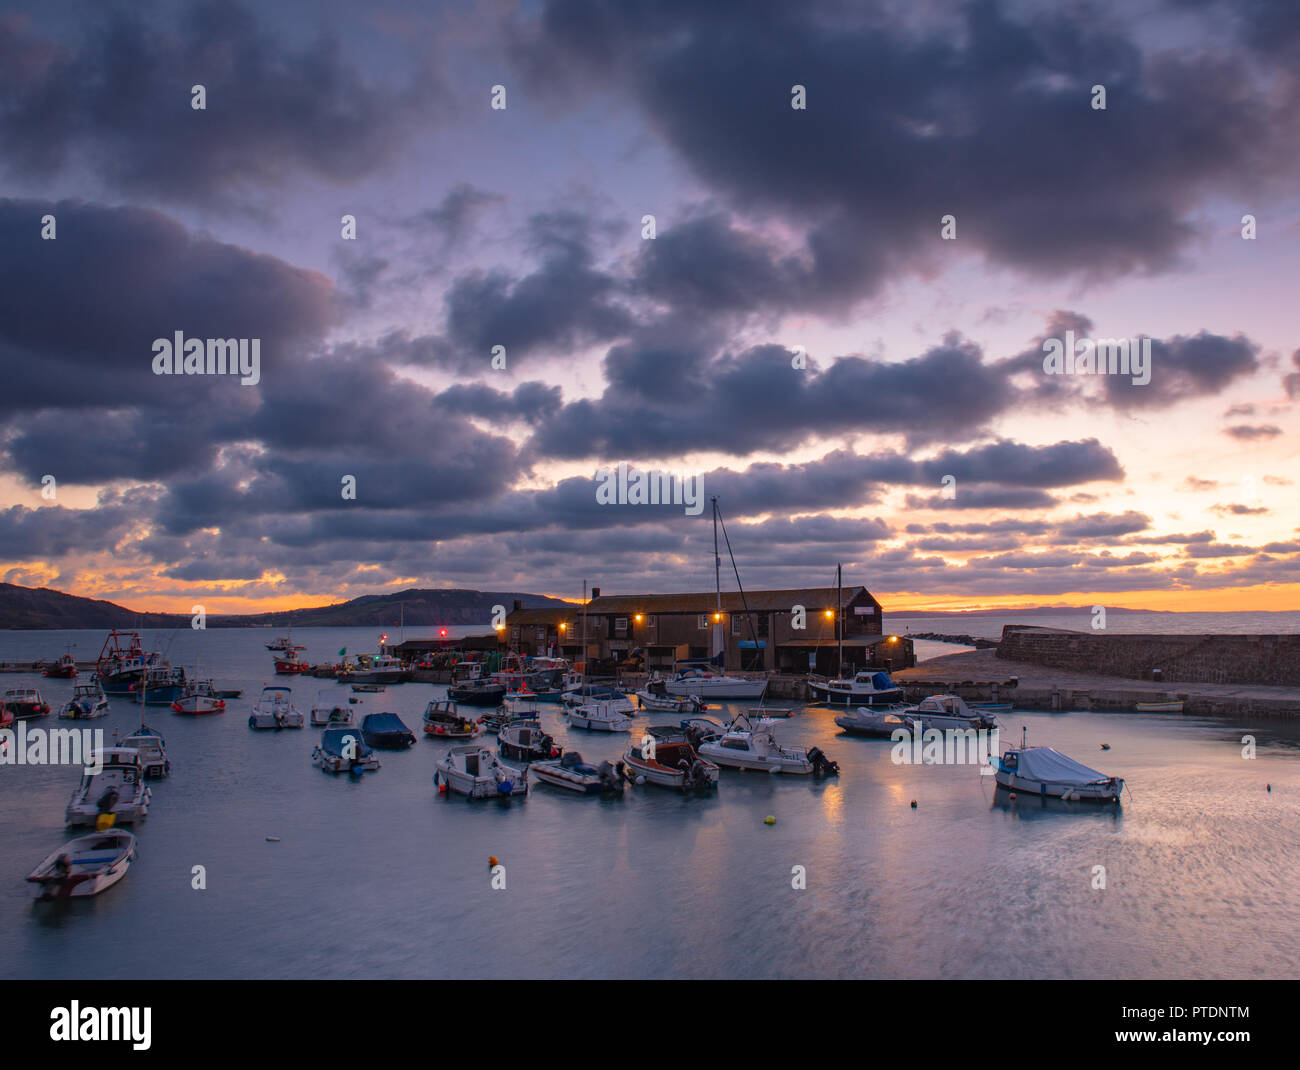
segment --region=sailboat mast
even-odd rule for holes
[[[723,654],[725,648],[723,639],[722,610],[720,587],[720,556],[718,542],[718,517],[717,496],[711,496],[713,519],[713,533],[715,564],[715,613],[711,631],[712,639],[710,654],[712,658],[716,658]]]
[[[587,589],[587,582],[584,578],[583,589],[582,640],[582,647],[581,651],[583,688],[584,697],[589,695],[587,659],[588,655],[587,634],[587,606],[588,602]]]
[[[839,677],[843,678],[843,612],[842,589],[842,565],[837,563],[837,609],[836,618],[838,645],[837,649],[838,673]]]

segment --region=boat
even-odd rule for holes
[[[291,648],[280,653],[274,660],[274,672],[278,675],[296,675],[308,672],[311,668],[310,664],[304,659],[299,658],[298,648]]]
[[[528,790],[528,772],[526,768],[517,768],[503,764],[491,750],[481,745],[454,746],[437,762],[434,783],[442,795],[453,792],[472,798],[506,798],[516,795],[526,795]]]
[[[348,679],[356,683],[385,685],[402,683],[407,677],[408,673],[401,660],[391,655],[380,653],[365,658],[349,675]]]
[[[822,680],[810,679],[808,685],[818,703],[830,705],[841,705],[864,707],[901,704],[905,698],[903,688],[893,683],[888,674],[882,671],[865,671],[856,673],[852,679],[834,679]]]
[[[65,653],[57,662],[46,667],[43,671],[43,676],[50,678],[75,678],[78,674],[78,669],[74,657],[69,653]]]
[[[213,695],[218,698],[227,700],[238,699],[242,697],[242,689],[214,689]]]
[[[566,693],[561,700],[562,704],[571,708],[588,704],[593,701],[606,703],[617,712],[630,715],[636,713],[636,708],[625,693],[605,684],[593,684],[583,688],[580,692]]]
[[[120,746],[136,749],[139,753],[146,778],[162,778],[170,774],[170,764],[165,751],[165,740],[161,733],[142,722],[137,730],[120,741]]]
[[[34,719],[46,716],[50,713],[50,706],[42,697],[38,690],[31,688],[15,688],[6,691],[0,703],[18,720]]]
[[[694,748],[698,748],[702,743],[720,738],[728,731],[728,726],[720,723],[709,718],[697,716],[683,719],[675,731],[666,738],[679,738],[686,739]],[[652,727],[650,730],[653,735],[656,730]]]
[[[345,705],[341,705],[335,700],[336,691],[330,687],[319,691],[315,702],[310,711],[310,722],[313,726],[342,727],[353,725],[352,711]]]
[[[205,715],[225,712],[226,704],[224,698],[214,689],[210,680],[191,679],[187,684],[184,693],[171,704],[171,709],[177,713],[189,715]]]
[[[279,730],[289,728],[304,728],[304,717],[292,702],[292,690],[285,686],[264,686],[258,700],[254,703],[248,722],[250,728]]]
[[[1008,790],[1048,798],[1057,798],[1066,801],[1094,801],[1118,804],[1125,784],[1122,778],[1108,776],[1082,764],[1051,747],[1030,747],[1027,743],[1027,731],[1023,731],[1021,747],[1008,747],[1000,757],[989,757],[997,783]]]
[[[564,696],[580,690],[583,680],[566,659],[534,657],[532,661],[533,672],[530,687],[538,702],[560,702]]]
[[[133,632],[119,632],[113,629],[106,638],[97,659],[95,675],[106,694],[130,694],[134,685],[141,680],[146,669],[155,659],[154,655],[146,656],[142,649],[140,634]]]
[[[697,667],[683,669],[665,683],[665,690],[669,696],[696,696],[703,701],[733,699],[761,698],[767,687],[766,679],[748,679],[712,673]]]
[[[1009,702],[982,701],[978,702],[968,703],[971,709],[991,715],[995,715],[1005,713],[1011,713],[1013,710],[1013,704]]]
[[[59,717],[65,719],[93,719],[109,714],[109,702],[99,683],[95,682],[75,685],[73,695],[60,712]]]
[[[425,734],[431,737],[443,739],[473,739],[486,730],[484,723],[469,719],[460,713],[457,704],[449,700],[440,700],[434,699],[427,704],[422,720]]]
[[[351,691],[355,693],[383,693],[386,689],[386,684],[351,684]]]
[[[681,740],[631,746],[622,759],[627,775],[637,783],[648,783],[683,791],[705,792],[717,786],[719,772],[718,766],[698,755],[688,742]]]
[[[763,702],[756,706],[748,707],[746,713],[752,719],[756,717],[765,718],[778,718],[782,719],[792,717],[794,712],[794,707],[785,707],[769,706]]]
[[[1136,704],[1136,710],[1142,712],[1183,713],[1184,705],[1183,701],[1164,701],[1162,702],[1140,702]]]
[[[312,753],[312,763],[324,771],[335,773],[346,772],[357,775],[366,771],[378,770],[381,765],[379,758],[360,736],[356,728],[335,727],[326,729]]]
[[[0,701],[0,728],[6,728],[13,724],[15,720],[14,714],[4,705],[3,701]],[[0,748],[7,747],[7,740],[3,742]]]
[[[98,894],[120,881],[137,855],[135,836],[123,829],[114,828],[77,837],[68,841],[52,852],[25,878],[35,886],[34,892],[36,899],[63,899],[88,897]]]
[[[271,643],[265,644],[267,650],[274,652],[304,651],[307,647],[293,644],[290,631],[288,635],[278,638]]]
[[[596,731],[619,732],[630,731],[633,723],[632,719],[612,702],[594,699],[583,704],[570,707],[565,711],[571,726]]]
[[[463,662],[454,666],[452,680],[448,687],[448,698],[459,704],[477,707],[490,707],[495,708],[503,704],[508,691],[506,684],[482,676],[482,666],[476,662]]]
[[[415,744],[416,737],[395,713],[375,713],[366,715],[362,720],[361,731],[365,742],[371,746],[386,749],[402,749]]]
[[[146,706],[168,706],[185,695],[188,685],[185,670],[180,667],[173,668],[165,662],[154,662],[131,687],[130,692],[132,699]]]
[[[654,713],[668,713],[680,714],[699,713],[708,708],[705,702],[696,695],[672,696],[667,693],[663,679],[656,674],[648,679],[645,687],[634,693],[640,709]]]
[[[484,714],[477,720],[485,732],[496,734],[504,726],[518,720],[525,720],[536,719],[536,715],[522,713],[517,715],[507,705],[502,705],[495,710]]]
[[[152,791],[146,786],[144,769],[139,752],[133,748],[111,747],[101,749],[94,753],[84,769],[80,783],[72,794],[65,812],[65,823],[69,825],[87,824],[95,825],[103,818],[114,824],[134,823],[147,815]]]
[[[545,732],[538,720],[520,720],[502,727],[498,734],[498,749],[502,757],[508,760],[527,763],[536,761],[558,759],[563,754],[563,748],[557,745],[552,736]]]
[[[835,724],[849,734],[878,738],[892,738],[894,733],[901,730],[910,734],[917,730],[918,720],[900,713],[905,707],[896,706],[884,708],[859,707],[855,712],[838,715],[834,718]]]
[[[900,716],[906,716],[918,722],[922,731],[933,729],[941,730],[992,729],[997,727],[997,719],[988,713],[972,709],[960,696],[953,694],[931,695],[914,706],[906,706],[899,712]]]
[[[839,774],[838,764],[828,759],[820,749],[815,747],[807,750],[784,747],[778,744],[770,728],[765,725],[751,725],[743,718],[738,718],[720,738],[701,743],[697,751],[699,756],[721,766],[743,770],[752,770],[772,773],[813,774],[820,776],[831,776]]]
[[[558,759],[533,762],[529,769],[538,781],[560,788],[582,794],[621,795],[624,789],[624,779],[618,767],[607,761],[602,761],[598,767],[585,763],[578,751],[567,751]]]

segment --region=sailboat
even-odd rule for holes
[[[664,691],[670,696],[691,696],[701,700],[742,699],[761,698],[767,689],[766,678],[747,679],[710,672],[706,668],[693,666],[681,670],[675,676],[664,683]],[[723,619],[720,582],[721,561],[718,543],[719,515],[717,497],[712,496],[716,605],[712,627],[711,663],[719,667],[724,663]]]
[[[146,778],[161,778],[170,774],[170,763],[165,751],[165,740],[160,732],[146,725],[143,719],[144,710],[148,703],[148,672],[141,681],[141,720],[137,730],[120,741],[120,747],[136,749]]]
[[[566,712],[571,726],[597,731],[618,732],[630,731],[633,722],[626,711],[630,706],[625,697],[621,701],[614,699],[592,697],[587,668],[587,586],[584,580],[582,628],[582,654],[583,660],[581,701],[568,706]]]
[[[837,677],[832,680],[809,679],[809,687],[817,701],[823,704],[861,707],[893,706],[903,703],[905,698],[904,689],[894,684],[885,671],[860,671],[851,679],[844,677],[843,645],[844,625],[842,590],[842,566],[837,565],[837,598],[836,617],[837,641]]]

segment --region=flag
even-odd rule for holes
[[[345,656],[347,652],[346,647],[338,650],[338,656]]]

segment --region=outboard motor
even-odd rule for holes
[[[100,813],[107,814],[113,812],[119,800],[120,796],[116,787],[109,787],[97,801],[97,808]]]
[[[813,775],[818,776],[836,776],[839,772],[838,763],[829,759],[820,748],[814,747],[808,751],[808,757],[813,766]]]
[[[691,766],[689,774],[689,782],[696,792],[702,792],[708,789],[709,785],[706,767],[703,761],[697,758]]]
[[[607,761],[603,761],[598,769],[599,778],[602,790],[610,792],[621,792],[623,788],[623,780],[622,763],[620,762],[617,768]]]

